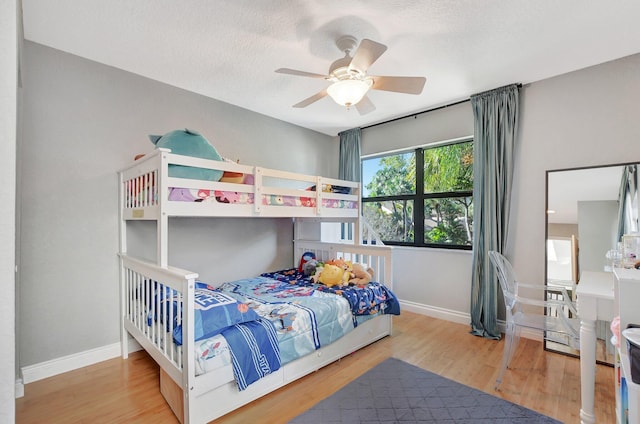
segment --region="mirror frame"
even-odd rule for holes
[[[545,171],[545,206],[544,211],[545,215],[544,260],[544,285],[547,286],[548,278],[548,247],[547,243],[549,235],[549,216],[548,212],[549,208],[549,177],[551,173],[595,169],[613,167],[622,167],[630,165],[640,165],[640,162],[625,162],[623,163],[617,163],[576,167],[555,169],[550,169]],[[570,352],[566,352],[554,349],[547,345],[547,340],[543,338],[543,347],[545,351],[549,351],[573,357],[579,358],[579,353],[575,354]],[[596,363],[613,367],[613,363],[597,359]],[[546,308],[543,314],[547,314]]]

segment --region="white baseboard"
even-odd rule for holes
[[[121,342],[70,355],[21,368],[22,378],[21,385],[26,384],[91,365],[110,359],[117,357],[121,355]],[[129,339],[128,348],[129,352],[133,352],[142,349],[140,345],[133,339]],[[24,385],[21,392],[24,393]]]
[[[22,379],[16,380],[16,398],[24,396],[24,385],[33,382],[104,361],[121,355],[121,342],[47,361],[38,364],[22,367]],[[404,300],[400,300],[401,308],[407,311],[462,324],[470,324],[470,314]],[[143,348],[131,337],[128,342],[128,349],[129,353],[141,350]],[[522,337],[538,340],[542,340],[541,335],[536,332],[528,332],[523,329]],[[504,332],[504,322],[499,321],[500,330]]]
[[[404,310],[432,317],[462,324],[469,324],[471,321],[470,314],[438,307],[418,303],[404,300],[400,300],[401,310]]]
[[[400,300],[401,309],[404,310],[432,317],[462,324],[470,325],[471,319],[470,314],[446,309],[404,300]],[[525,328],[521,332],[521,337],[541,341],[543,340],[542,334],[539,331],[529,330]],[[498,320],[498,328],[501,333],[504,333],[505,329],[505,322],[502,320]]]

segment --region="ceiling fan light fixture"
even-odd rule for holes
[[[328,74],[326,75],[286,68],[275,69],[277,73],[293,75],[328,80],[332,85],[293,105],[294,108],[304,108],[327,96],[331,97],[336,103],[348,109],[354,105],[362,116],[377,109],[366,93],[370,90],[376,90],[417,95],[421,94],[426,81],[426,77],[396,76],[367,76],[367,69],[387,50],[387,46],[368,39],[363,39],[353,54],[357,41],[354,37],[348,35],[339,38],[336,42],[337,47],[346,54],[331,64]]]
[[[337,103],[348,108],[360,102],[372,85],[373,81],[370,79],[347,79],[345,80],[337,81],[327,88],[327,92],[332,99]]]

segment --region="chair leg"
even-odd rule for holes
[[[509,357],[507,365],[507,367],[510,365],[518,346],[521,334],[521,329],[523,329],[519,326],[514,326],[513,337],[513,339],[511,345]]]
[[[517,346],[519,342],[520,334],[520,328],[512,324],[507,324],[505,334],[505,338],[503,351],[503,355],[499,372],[497,379],[496,378],[495,390],[498,390],[504,376],[506,370],[510,364],[516,350]]]

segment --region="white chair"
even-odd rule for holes
[[[498,278],[504,299],[506,314],[506,321],[505,342],[501,367],[494,388],[498,390],[507,367],[510,365],[518,344],[522,328],[542,331],[544,339],[579,349],[579,320],[576,309],[564,287],[554,287],[553,291],[562,290],[562,299],[554,300],[542,300],[547,298],[546,293],[535,298],[524,296],[521,289],[525,289],[530,293],[536,291],[547,291],[546,286],[525,284],[518,281],[510,263],[503,255],[495,251],[489,251],[489,256],[497,271]],[[527,311],[531,307],[554,308],[571,311],[569,316],[561,313],[556,316],[545,315],[544,311],[534,312]]]

